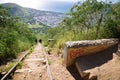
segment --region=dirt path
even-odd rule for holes
[[[62,59],[61,58],[56,55],[58,54],[53,53],[50,55],[48,55],[48,59],[50,62],[50,67],[53,78],[53,80],[76,80],[74,78],[66,68],[66,67],[62,65]]]
[[[21,69],[16,70],[14,76],[13,75],[13,80],[49,80],[47,72],[46,64],[45,57],[41,44],[40,43],[38,44],[37,45],[33,52],[28,56],[27,57],[23,62],[23,65]]]
[[[49,80],[46,66],[45,56],[44,56],[41,44],[38,44],[32,53],[28,56],[27,57],[23,62],[23,64],[22,69],[19,69],[15,71],[15,75],[13,76],[13,80]],[[50,69],[52,74],[53,80],[75,80],[74,78],[66,68],[66,67],[62,65],[62,62],[60,57],[59,57],[54,53],[50,55],[46,55],[48,56],[48,62],[50,66]]]

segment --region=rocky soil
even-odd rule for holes
[[[27,57],[23,62],[23,65],[21,69],[16,70],[14,76],[13,75],[13,80],[49,80],[47,72],[46,64],[45,57],[43,53],[43,50],[41,44],[38,44],[32,53],[28,56]]]
[[[63,63],[61,58],[57,56],[58,55],[54,53],[50,55],[48,55],[49,62],[50,61],[51,62],[50,67],[53,78],[53,80],[75,80],[75,79],[71,74],[66,68],[67,67],[63,66],[63,64],[61,63]]]

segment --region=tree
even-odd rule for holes
[[[20,54],[20,52],[25,50],[27,49],[33,45],[34,45],[35,41],[35,35],[30,31],[32,30],[28,29],[26,24],[22,22],[16,17],[11,17],[8,12],[8,9],[4,8],[5,7],[0,7],[0,63],[1,61],[0,65],[1,64],[9,58],[16,58],[19,52]]]

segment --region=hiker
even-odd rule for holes
[[[39,42],[42,43],[42,40],[40,38]]]

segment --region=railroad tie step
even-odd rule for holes
[[[24,61],[29,62],[39,62],[43,64],[44,65],[46,65],[46,60],[43,58],[37,58],[33,59],[27,59]]]
[[[46,59],[42,58],[35,58],[31,59],[27,59],[24,61],[44,61]]]
[[[24,69],[19,69],[14,72],[17,73],[21,73],[28,72],[32,72],[32,69],[28,68]]]

